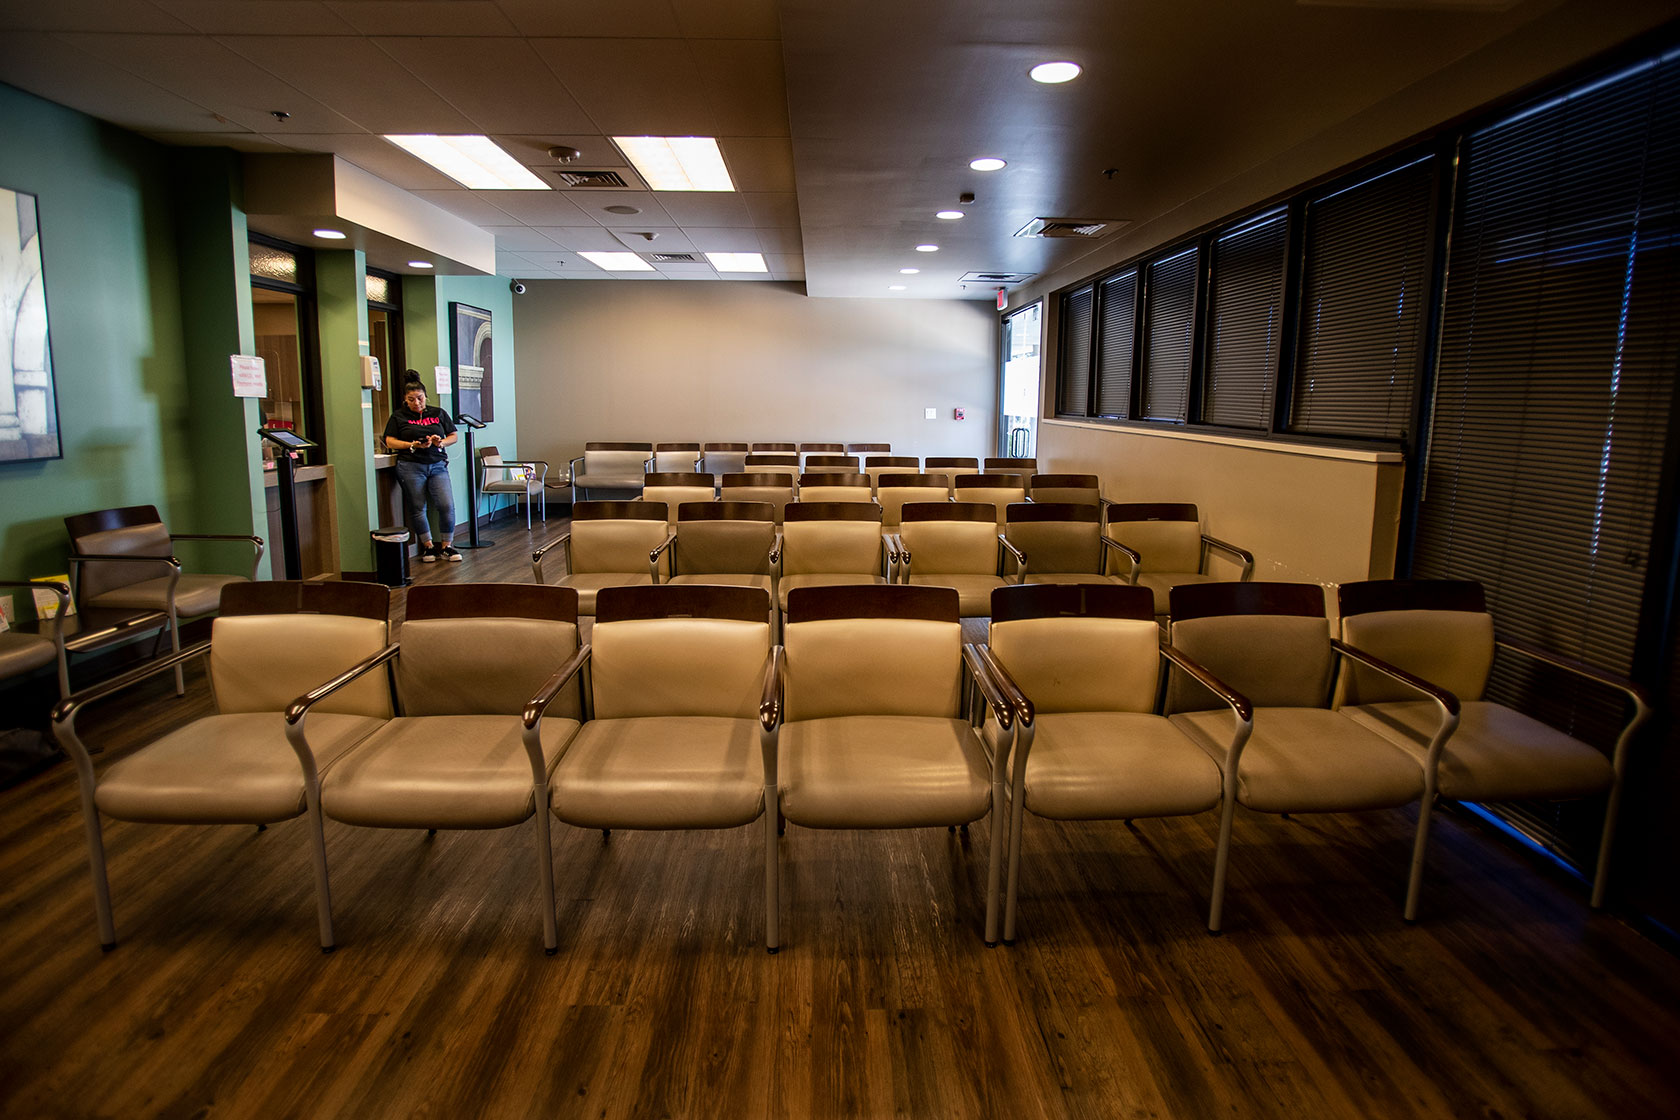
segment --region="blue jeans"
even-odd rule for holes
[[[452,487],[447,461],[428,463],[399,459],[395,466],[398,481],[403,491],[408,524],[418,541],[430,541],[433,536],[427,517],[428,500],[436,509],[438,516],[438,535],[441,540],[451,541],[455,525]]]

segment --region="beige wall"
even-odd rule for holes
[[[1398,456],[1232,441],[1198,439],[1131,428],[1103,428],[1056,421],[1040,422],[1040,465],[1059,472],[1096,474],[1102,479],[1104,496],[1116,501],[1192,502],[1198,505],[1206,533],[1250,550],[1256,558],[1253,579],[1314,582],[1326,584],[1392,576],[1403,470]]]
[[[905,454],[985,456],[994,453],[997,315],[987,304],[964,301],[812,299],[790,284],[662,281],[538,281],[514,301],[514,333],[521,360],[518,430],[520,454],[562,464],[590,441],[698,441],[889,442]],[[937,421],[922,418],[928,407],[939,409]],[[954,408],[966,409],[965,421],[951,419]]]

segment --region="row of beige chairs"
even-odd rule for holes
[[[1433,801],[1609,796],[1592,901],[1600,906],[1627,746],[1651,711],[1632,684],[1495,636],[1478,584],[1381,580],[1341,589],[1341,639],[1333,639],[1317,585],[1220,583],[1175,589],[1171,632],[1163,643],[1146,589],[1095,584],[1016,586],[994,591],[989,643],[963,647],[956,592],[942,587],[844,586],[793,591],[782,642],[773,642],[763,590],[673,586],[603,590],[590,643],[579,646],[575,595],[566,589],[507,585],[433,585],[412,589],[400,642],[387,644],[386,589],[358,584],[256,584],[229,588],[211,640],[61,703],[54,728],[79,769],[102,945],[115,943],[100,835],[100,814],[138,822],[263,823],[307,815],[314,854],[321,946],[334,946],[323,819],[384,828],[496,828],[533,820],[546,949],[558,947],[548,814],[578,827],[668,829],[762,826],[767,949],[779,947],[777,820],[823,829],[955,827],[992,815],[984,940],[1014,940],[1026,813],[1057,820],[1163,817],[1221,810],[1207,927],[1220,931],[1235,809],[1287,813],[1376,810],[1422,800],[1404,915],[1415,919]],[[74,721],[86,705],[193,656],[207,656],[219,710],[116,762],[98,777]],[[1515,652],[1623,692],[1633,709],[1611,756],[1482,696],[1496,650]]]

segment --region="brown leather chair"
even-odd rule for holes
[[[1004,762],[990,757],[978,728],[983,707],[1006,725],[1014,716],[982,668],[977,651],[963,649],[956,591],[951,589],[895,586],[799,588],[790,593],[784,631],[783,722],[780,744],[779,785],[781,811],[790,824],[823,829],[869,829],[967,826],[993,809],[994,769]]]
[[[1157,711],[1163,665],[1169,663],[1205,682],[1207,674],[1175,649],[1161,644],[1150,597],[1143,589],[1110,585],[1025,585],[993,592],[987,653],[990,665],[1016,710],[1013,751],[1005,744],[995,750],[1011,757],[1009,849],[1003,940],[1014,941],[1025,813],[1060,821],[1146,818],[1195,814],[1215,807],[1221,799],[1221,772],[1209,755]]]
[[[570,531],[532,553],[533,573],[538,584],[544,584],[544,562],[548,553],[556,547],[562,548],[567,571],[556,583],[578,591],[580,614],[593,616],[596,593],[603,587],[652,585],[668,572],[667,560],[657,553],[667,536],[667,508],[663,502],[637,501],[579,502],[574,508]]]
[[[1171,588],[1178,585],[1250,579],[1254,562],[1250,552],[1201,532],[1199,512],[1194,504],[1160,503],[1116,503],[1108,505],[1106,535],[1123,547],[1129,566],[1128,581],[1149,588],[1154,593],[1157,615],[1167,615]],[[1224,556],[1226,571],[1209,571],[1209,560],[1216,551]]]
[[[1481,585],[1473,581],[1425,580],[1383,580],[1343,584],[1338,591],[1342,641],[1453,694],[1461,706],[1458,724],[1449,739],[1434,738],[1434,703],[1415,689],[1349,661],[1337,682],[1336,701],[1341,712],[1408,752],[1424,766],[1425,783],[1405,912],[1406,919],[1415,920],[1433,804],[1437,796],[1466,802],[1574,799],[1608,793],[1591,893],[1591,907],[1602,907],[1629,743],[1653,712],[1644,692],[1630,681],[1496,633]],[[1497,654],[1502,651],[1534,665],[1556,669],[1627,697],[1629,713],[1610,754],[1485,696]]]
[[[588,716],[555,769],[552,781],[552,811],[559,820],[582,828],[671,830],[736,828],[764,819],[766,946],[772,954],[779,946],[776,852],[777,712],[777,649],[771,642],[768,593],[750,587],[668,586],[602,590],[586,659],[589,664]]]
[[[1220,682],[1196,679],[1175,666],[1169,675],[1165,707],[1175,725],[1211,756],[1222,770],[1222,801],[1208,929],[1220,931],[1232,822],[1237,804],[1265,813],[1347,812],[1394,808],[1417,800],[1424,792],[1424,770],[1418,759],[1329,705],[1338,659],[1349,658],[1396,680],[1416,679],[1331,639],[1322,588],[1310,583],[1231,582],[1182,585],[1171,591],[1170,643]],[[1430,693],[1435,712],[1434,736],[1446,737],[1457,722],[1457,702],[1449,693],[1415,682]]]
[[[115,939],[99,814],[126,821],[184,824],[272,823],[308,814],[319,901],[327,898],[325,850],[319,815],[319,773],[384,724],[392,713],[390,690],[382,677],[365,675],[315,705],[309,724],[313,766],[306,768],[288,740],[287,711],[302,696],[382,653],[388,640],[389,589],[380,584],[353,582],[232,583],[224,590],[210,639],[70,696],[54,709],[54,734],[76,765],[87,837],[101,944],[110,949]],[[205,655],[217,713],[190,722],[114,762],[98,775],[75,724],[85,706],[115,695],[161,671]],[[333,946],[330,908],[317,907],[322,948]]]
[[[491,584],[431,584],[410,588],[398,642],[379,658],[363,663],[369,673],[386,660],[391,663],[399,712],[328,767],[321,763],[308,711],[329,702],[332,692],[321,690],[310,705],[298,705],[291,739],[308,766],[320,772],[320,807],[325,816],[348,825],[378,828],[476,830],[515,827],[533,818],[545,950],[556,951],[557,931],[547,808],[550,776],[577,727],[581,711],[577,687],[543,692],[553,677],[571,677],[580,666],[577,593],[570,588]]]
[[[779,605],[785,616],[790,590],[801,588],[888,583],[890,575],[889,551],[881,530],[881,511],[877,505],[854,502],[793,502],[787,507],[779,555]]]
[[[957,589],[962,617],[984,617],[990,615],[993,592],[1005,585],[1002,571],[1002,548],[994,518],[994,510],[988,503],[906,502],[901,509],[900,525],[892,544],[897,554],[898,582],[915,586],[942,586]]]
[[[1016,583],[1128,583],[1123,576],[1109,574],[1110,554],[1123,554],[1117,543],[1101,532],[1102,509],[1086,504],[1020,502],[1005,507],[1005,549],[1015,564]]]

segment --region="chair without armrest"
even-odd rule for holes
[[[1000,574],[1002,561],[993,507],[988,503],[911,502],[902,505],[899,532],[899,581],[910,585],[951,587],[958,591],[960,613],[965,617],[989,616],[994,591],[1006,583]]]
[[[1366,666],[1426,691],[1438,711],[1434,735],[1445,739],[1457,724],[1457,699],[1381,662],[1331,640],[1322,589],[1315,584],[1232,582],[1182,585],[1171,591],[1170,644],[1211,674],[1217,685],[1193,678],[1175,666],[1169,675],[1165,707],[1174,723],[1222,768],[1222,807],[1209,921],[1209,931],[1219,932],[1232,823],[1237,804],[1266,813],[1338,812],[1393,808],[1420,798],[1424,787],[1423,767],[1402,749],[1329,706],[1337,658],[1358,657]]]
[[[703,450],[699,442],[663,442],[655,444],[652,468],[652,473],[702,473]]]
[[[1169,503],[1114,503],[1107,505],[1107,536],[1124,546],[1131,567],[1130,582],[1149,587],[1155,595],[1157,615],[1167,615],[1171,588],[1178,585],[1224,581],[1222,576],[1208,573],[1208,562],[1212,552],[1220,552],[1241,566],[1236,579],[1247,582],[1253,571],[1253,554],[1201,532],[1198,508],[1193,504]]]
[[[531,508],[533,496],[541,501],[542,519],[546,523],[546,493],[549,464],[542,460],[515,461],[503,459],[496,445],[477,448],[480,498],[490,497],[491,507],[489,516],[492,521],[495,511],[494,500],[499,495],[524,498],[527,518],[527,529],[531,529]]]
[[[1010,804],[1008,872],[1003,939],[1014,941],[1024,813],[1055,820],[1092,820],[1189,815],[1213,808],[1221,800],[1221,774],[1211,757],[1156,710],[1164,660],[1195,673],[1202,672],[1170,646],[1161,646],[1151,598],[1145,589],[1111,585],[1025,585],[994,591],[987,651],[994,672],[1016,710],[1012,752],[1002,733],[993,733],[994,751],[1011,759],[1007,798],[1000,787],[994,804]],[[998,889],[995,867],[989,881]]]
[[[786,506],[794,500],[794,479],[788,475],[773,473],[740,473],[724,475],[719,490],[720,500],[727,501],[768,503],[773,507],[777,525],[782,523]]]
[[[392,715],[390,690],[383,673],[369,672],[389,658],[389,590],[380,584],[337,582],[232,583],[225,589],[211,638],[61,700],[53,711],[54,734],[76,765],[102,946],[112,947],[115,939],[99,813],[127,821],[186,824],[271,823],[308,814],[318,900],[328,898],[324,842],[319,813],[319,774]],[[205,655],[217,713],[175,729],[97,773],[74,725],[85,706],[115,695],[161,671]],[[312,718],[313,767],[307,766],[288,739],[287,710],[327,679],[354,671],[359,677],[321,702]],[[333,946],[330,907],[321,906],[317,915],[322,948]]]
[[[1467,802],[1573,799],[1609,792],[1589,900],[1592,908],[1602,908],[1628,745],[1653,712],[1642,690],[1629,681],[1497,635],[1479,582],[1435,580],[1379,580],[1345,584],[1338,590],[1342,641],[1454,694],[1463,706],[1456,731],[1445,742],[1434,742],[1430,733],[1430,704],[1408,689],[1355,663],[1347,663],[1337,683],[1336,702],[1342,712],[1412,754],[1424,767],[1426,782],[1417,830],[1416,853],[1405,909],[1408,921],[1416,917],[1431,816],[1436,795]],[[1608,757],[1597,748],[1484,695],[1499,649],[1541,662],[1626,695],[1631,710]]]
[[[1005,546],[1017,565],[1017,582],[1054,584],[1103,583],[1126,583],[1124,577],[1107,574],[1110,554],[1120,552],[1118,544],[1101,533],[1102,509],[1088,504],[1018,502],[1005,507]]]
[[[523,719],[528,706],[561,668],[580,669],[576,591],[561,587],[533,588],[510,584],[421,585],[410,589],[393,666],[400,711],[323,772],[320,796],[323,815],[342,823],[361,827],[471,830],[513,827],[533,818],[545,950],[556,950],[557,931],[547,810],[550,776],[578,726],[582,708],[576,688],[555,694],[529,725]],[[312,735],[300,726],[301,750],[312,751]]]
[[[785,615],[791,589],[887,583],[891,573],[888,563],[888,550],[881,528],[881,511],[877,505],[853,502],[794,502],[787,506],[780,549],[779,605]]]
[[[766,946],[771,953],[778,948],[776,829],[777,746],[780,718],[774,704],[778,660],[769,625],[770,599],[761,588],[668,585],[657,587],[602,590],[589,650],[591,711],[554,773],[552,811],[561,821],[585,828],[725,829],[764,819]]]
[[[623,491],[640,492],[645,476],[651,468],[654,457],[654,448],[651,442],[586,442],[584,454],[573,458],[569,463],[574,506],[580,492],[588,499],[590,490]]]
[[[843,501],[871,503],[875,501],[873,487],[868,476],[858,473],[821,473],[809,472],[800,476],[799,487],[800,500],[810,502],[824,502]]]
[[[992,809],[993,766],[978,730],[981,703],[1003,724],[1014,716],[962,645],[957,596],[950,588],[882,587],[802,588],[791,592],[784,631],[783,722],[780,747],[779,793],[782,813],[791,824],[828,829],[908,828],[967,825]],[[991,914],[986,937],[995,941]]]
[[[665,503],[635,500],[621,501],[579,502],[574,508],[571,530],[532,553],[535,582],[544,584],[544,562],[551,549],[562,548],[567,572],[556,584],[577,590],[580,615],[593,615],[596,592],[608,586],[644,586],[653,584],[669,573],[668,558],[663,552],[669,536]]]
[[[675,532],[679,505],[686,503],[710,501],[715,497],[715,490],[710,476],[703,473],[693,472],[655,472],[647,475],[641,498],[643,501],[664,503],[669,513],[668,532]]]
[[[958,474],[953,477],[952,489],[953,499],[959,502],[984,502],[992,504],[996,512],[996,522],[1000,531],[1005,527],[1007,506],[1026,501],[1025,487],[1016,476],[1007,474]]]

